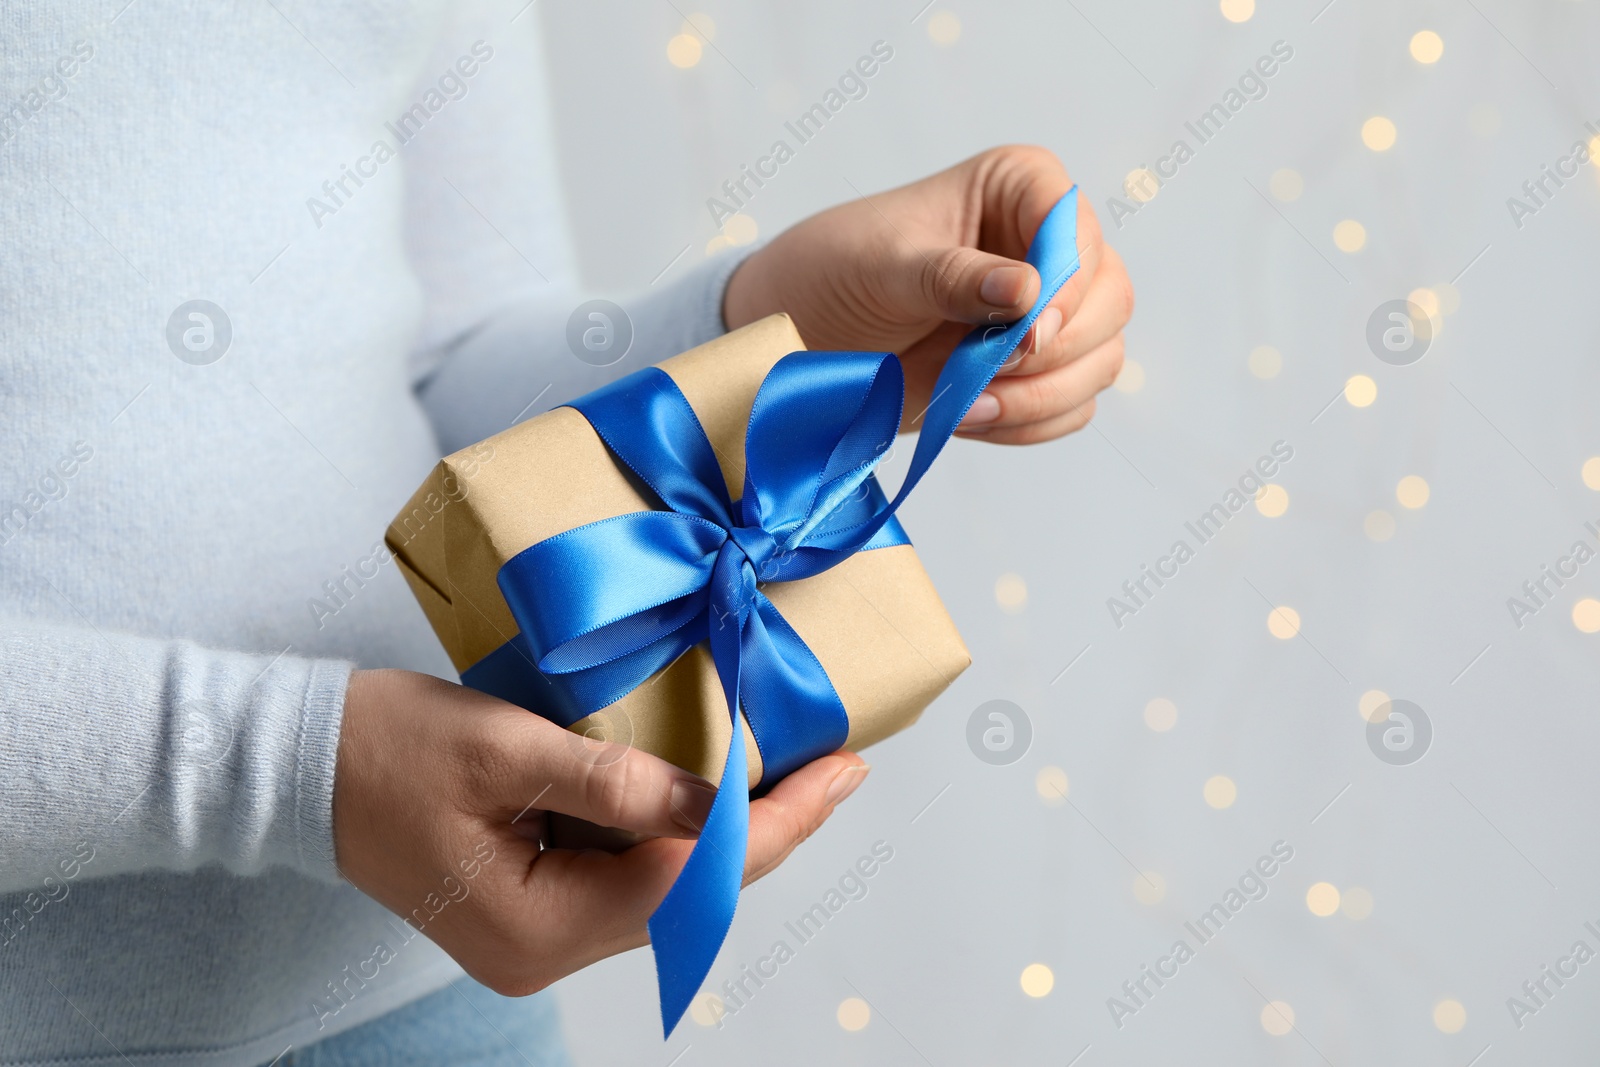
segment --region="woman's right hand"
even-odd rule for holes
[[[654,756],[620,745],[591,743],[524,709],[456,684],[408,671],[355,671],[346,696],[333,799],[334,835],[339,869],[353,884],[427,935],[479,982],[506,996],[528,995],[600,959],[647,943],[646,922],[684,865],[716,791],[711,784]],[[839,752],[805,765],[751,805],[746,884],[776,867],[866,777],[867,765],[853,753]],[[654,837],[619,854],[540,848],[546,812],[557,812]]]

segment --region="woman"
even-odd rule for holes
[[[907,369],[909,414],[923,409],[942,360],[970,325],[1017,319],[1034,301],[1040,280],[1020,259],[1041,217],[1071,184],[1056,158],[1037,148],[998,148],[923,181],[816,215],[756,252],[668,275],[627,308],[635,338],[624,362],[600,369],[573,357],[564,339],[576,296],[551,163],[533,15],[519,4],[191,5],[138,0],[113,13],[87,4],[8,4],[0,176],[4,183],[0,521],[0,1058],[7,1063],[353,1064],[566,1062],[549,1005],[515,1000],[605,956],[644,944],[645,921],[686,858],[711,786],[641,752],[587,760],[554,725],[449,682],[449,665],[375,539],[439,454],[773,311],[789,311],[810,347],[897,351]],[[1023,356],[974,405],[962,433],[1002,445],[1044,441],[1081,428],[1119,368],[1132,291],[1086,206],[1079,224],[1084,267],[1041,318]],[[818,759],[752,805],[748,877],[775,868],[866,776],[856,755]],[[537,850],[547,809],[660,837],[619,855]]]

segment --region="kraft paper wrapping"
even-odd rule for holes
[[[443,459],[390,527],[385,541],[459,672],[514,637],[519,631],[495,579],[504,562],[539,541],[587,523],[653,507],[581,414],[559,407]],[[970,663],[970,656],[911,545],[860,552],[820,575],[797,582],[763,584],[761,588],[815,654],[835,686],[850,720],[847,747],[856,751],[908,726]],[[731,721],[710,652],[703,642],[614,704],[575,723],[571,729],[595,738],[625,742],[716,782],[726,756]],[[776,314],[659,364],[679,386],[715,448],[732,500],[743,494],[745,429],[757,390],[768,371],[782,356],[805,347],[788,316]],[[753,788],[762,776],[761,755],[741,717]]]

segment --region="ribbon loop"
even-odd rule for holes
[[[673,512],[646,511],[601,520],[542,541],[507,561],[497,578],[508,605],[532,648],[540,670],[552,674],[566,674],[601,665],[631,654],[687,624],[705,605],[705,591],[716,553],[727,540],[727,532],[710,521]],[[552,574],[586,580],[586,595],[554,599],[541,594]]]
[[[896,357],[885,353],[831,352],[796,352],[783,358],[763,383],[753,407],[746,434],[746,482],[741,505],[746,523],[766,528],[787,550],[798,547],[868,475],[892,444],[898,429],[903,399],[903,374]]]

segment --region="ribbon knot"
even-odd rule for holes
[[[974,329],[952,352],[938,378],[907,473],[893,501],[886,500],[872,473],[899,431],[904,391],[900,361],[889,353],[796,351],[770,370],[755,399],[746,431],[744,495],[733,503],[715,453],[687,400],[664,371],[649,367],[573,402],[615,456],[655,493],[663,508],[604,519],[539,542],[504,563],[497,580],[521,632],[518,638],[463,674],[464,682],[538,710],[566,726],[620,699],[694,645],[708,641],[734,726],[715,801],[691,856],[648,924],[658,972],[664,1028],[670,1035],[702,982],[731,924],[741,884],[748,831],[749,790],[740,718],[748,725],[762,758],[761,790],[811,760],[839,749],[849,736],[849,718],[821,663],[758,587],[758,582],[808,579],[860,551],[910,543],[893,514],[930,466],[969,408],[1078,265],[1075,186],[1045,218],[1027,255],[1044,283],[1030,314],[1009,326]]]
[[[773,576],[772,562],[778,551],[777,540],[760,526],[737,526],[729,530],[729,542],[741,550],[758,580],[770,580]]]
[[[727,627],[742,628],[756,602],[758,591],[755,573],[747,556],[736,541],[729,538],[718,551],[712,570],[712,578],[709,595],[710,628],[720,630]]]

